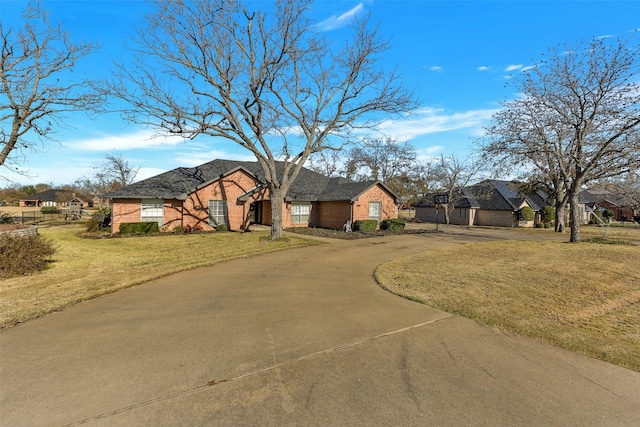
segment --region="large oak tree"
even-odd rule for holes
[[[203,135],[231,140],[253,153],[263,170],[271,198],[272,220],[271,236],[276,239],[282,235],[282,206],[290,186],[311,154],[330,148],[338,148],[348,141],[352,129],[372,127],[387,114],[408,111],[416,106],[412,92],[405,89],[395,71],[384,68],[379,59],[390,46],[365,19],[358,20],[352,28],[347,41],[339,45],[331,43],[309,17],[312,2],[305,0],[281,0],[276,2],[244,4],[241,0],[170,0],[159,3],[135,38],[136,61],[120,66],[119,77],[109,88],[111,94],[126,102],[125,112],[131,121],[152,125],[160,132],[192,138]],[[269,10],[251,9],[255,5],[266,6]]]
[[[568,200],[570,210],[571,242],[580,241],[581,210],[579,206],[578,195],[584,185],[588,182],[626,174],[640,167],[640,87],[637,73],[640,67],[640,50],[632,41],[611,43],[606,39],[596,39],[575,48],[559,47],[552,50],[533,68],[516,79],[516,87],[521,94],[518,99],[503,103],[503,109],[492,118],[483,147],[485,154],[497,163],[511,167],[522,166],[545,179],[553,189],[558,215],[562,221],[562,210]]]

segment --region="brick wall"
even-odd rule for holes
[[[346,201],[328,201],[326,202],[320,202],[316,203],[315,210],[316,215],[312,216],[312,220],[309,225],[313,226],[340,230],[350,218],[351,214],[351,203]]]
[[[137,222],[141,221],[141,199],[113,199],[112,210],[112,220],[111,229],[112,233],[118,232],[120,224],[124,222]]]
[[[248,225],[250,209],[250,204],[255,201],[260,200],[264,197],[268,197],[268,190],[264,189],[255,193],[246,201],[238,201],[239,197],[255,188],[258,183],[253,177],[243,171],[239,170],[192,193],[183,204],[184,218],[184,226],[199,227],[205,230],[213,228],[208,224],[208,200],[227,200],[227,214],[229,230],[238,230],[245,229]]]
[[[355,202],[353,206],[353,221],[369,219],[369,202],[382,202],[382,216],[381,220],[396,218],[398,217],[398,208],[392,196],[379,185],[376,185],[361,195]]]

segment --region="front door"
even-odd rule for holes
[[[250,204],[249,221],[250,224],[262,224],[262,202],[254,202]]]

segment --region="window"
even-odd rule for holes
[[[227,218],[227,202],[223,200],[209,200],[209,225],[216,227],[219,225],[226,225],[227,223],[226,216]]]
[[[141,214],[141,222],[157,222],[160,227],[163,225],[163,199],[142,199]]]
[[[292,223],[295,224],[308,223],[311,209],[311,205],[307,203],[292,203],[291,209]]]
[[[380,221],[381,221],[382,217],[382,203],[380,202],[369,202],[369,219]]]

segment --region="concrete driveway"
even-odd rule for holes
[[[0,426],[114,425],[203,426],[223,425],[474,426],[640,426],[640,374],[504,332],[391,295],[377,286],[371,275],[376,266],[389,259],[448,246],[505,237],[498,231],[449,228],[442,233],[330,242],[325,245],[263,255],[169,276],[0,332]]]

